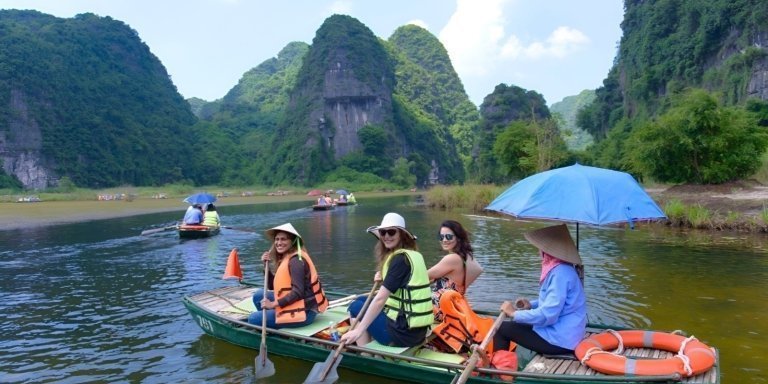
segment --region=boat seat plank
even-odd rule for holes
[[[466,360],[466,356],[454,353],[449,353],[432,350],[424,348],[420,348],[414,353],[414,357],[417,357],[425,359],[430,360],[448,363],[461,364]]]
[[[365,348],[372,349],[378,351],[390,353],[395,354],[400,354],[404,352],[410,348],[408,347],[400,347],[388,346],[381,344],[374,340],[364,346]]]
[[[295,328],[282,328],[280,329],[286,332],[304,336],[311,336],[329,327],[329,323],[332,322],[338,324],[349,318],[349,314],[346,312],[346,308],[340,307],[327,310],[323,313],[318,314],[312,324]]]

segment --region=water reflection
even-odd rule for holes
[[[419,236],[419,246],[430,266],[443,255],[435,236],[443,219],[460,220],[472,234],[473,245],[485,271],[467,294],[477,309],[496,311],[502,299],[537,295],[540,264],[536,249],[523,239],[523,232],[543,225],[505,218],[424,210],[405,197],[372,200],[330,211],[311,211],[309,204],[295,203],[219,208],[224,224],[231,227],[214,238],[180,241],[173,230],[139,237],[141,231],[178,220],[178,212],[68,225],[0,232],[0,312],[0,375],[3,382],[46,382],[131,381],[154,382],[255,382],[251,366],[257,353],[204,335],[180,303],[181,296],[235,282],[221,280],[229,251],[237,246],[245,279],[260,283],[262,274],[260,254],[270,246],[262,231],[290,221],[302,235],[328,290],[361,292],[370,289],[375,267],[372,251],[375,239],[364,230],[379,223],[385,213],[393,210],[405,216],[409,230]],[[589,317],[592,322],[667,330],[682,329],[721,349],[724,382],[766,382],[768,329],[768,264],[765,235],[703,233],[645,226],[635,230],[580,227],[580,249],[585,262]],[[298,382],[304,380],[312,364],[270,355],[279,375],[260,382]],[[390,381],[341,370],[342,382],[386,383]]]

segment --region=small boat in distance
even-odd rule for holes
[[[183,224],[178,227],[179,237],[185,239],[193,239],[210,237],[219,234],[220,230],[219,226],[192,225]]]
[[[337,204],[324,205],[320,205],[316,204],[312,206],[312,209],[316,211],[322,211],[335,209],[336,205]]]
[[[474,368],[479,375],[470,377],[468,383],[507,383],[501,377],[512,376],[516,383],[643,383],[654,382],[677,383],[720,383],[719,353],[713,348],[705,348],[714,363],[689,375],[676,373],[641,376],[630,374],[603,374],[583,364],[573,356],[545,356],[518,347],[518,370],[507,370],[491,368]],[[467,353],[446,353],[423,346],[404,348],[381,345],[374,341],[364,346],[347,345],[339,366],[364,373],[407,382],[430,383],[447,383],[455,379],[464,372],[468,358]],[[248,315],[255,310],[252,297],[257,285],[242,283],[235,286],[228,286],[183,297],[183,303],[195,321],[205,333],[233,344],[259,351],[261,341],[261,327],[247,322]],[[300,328],[266,329],[266,338],[270,353],[313,362],[323,362],[340,344],[329,337],[331,326],[337,331],[347,328],[350,320],[345,308],[358,296],[325,291],[330,300],[328,310],[318,315],[312,324]],[[698,358],[700,346],[687,346],[683,343],[680,353],[634,345],[621,351],[598,351],[593,353],[603,353],[638,364],[658,361],[674,363],[680,366],[696,367],[703,360]],[[607,338],[606,333],[617,333],[602,325],[589,324],[584,342],[590,342],[596,337]],[[491,317],[495,315],[486,313],[482,316]]]

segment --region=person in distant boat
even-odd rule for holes
[[[339,202],[345,203],[347,202],[347,198],[346,195],[342,194],[341,194],[339,198]]]
[[[377,240],[374,251],[378,264],[374,280],[383,282],[381,287],[372,299],[358,326],[342,336],[342,342],[366,345],[372,337],[381,344],[393,346],[408,347],[419,345],[423,343],[434,318],[427,272],[423,257],[417,250],[416,237],[406,229],[404,218],[396,213],[387,213],[379,226],[368,227],[367,231],[375,236]],[[361,310],[367,297],[361,296],[351,303],[348,309],[352,317],[356,317]]]
[[[443,251],[448,252],[440,261],[428,270],[429,279],[433,282],[432,289],[432,300],[435,311],[435,322],[443,322],[443,315],[440,309],[440,299],[445,290],[454,290],[464,296],[468,288],[480,275],[483,271],[482,267],[474,257],[468,233],[459,222],[452,220],[444,220],[439,228],[438,239]]]
[[[351,204],[357,203],[356,202],[356,200],[353,194],[354,193],[350,193],[347,197],[347,201]]]
[[[576,247],[565,224],[538,229],[524,234],[525,238],[538,249],[542,259],[542,268],[539,280],[540,287],[538,300],[530,301],[523,298],[517,299],[514,304],[506,300],[501,306],[501,310],[510,318],[503,322],[494,337],[493,350],[508,350],[511,341],[538,353],[553,355],[572,354],[574,349],[585,336],[587,319],[586,299],[583,287],[583,265]]]
[[[325,196],[321,195],[317,200],[317,205],[320,206],[327,206],[328,204],[325,198]]]
[[[257,289],[253,296],[253,301],[257,310],[248,317],[248,323],[262,325],[262,317],[266,311],[266,327],[271,328],[287,328],[300,327],[312,323],[318,314],[324,312],[328,306],[328,302],[315,266],[309,254],[302,244],[303,240],[292,224],[287,223],[265,231],[267,236],[272,242],[271,248],[262,254],[262,261],[271,261],[273,265],[269,273],[266,296],[263,288]]]
[[[203,220],[203,216],[202,209],[200,204],[194,204],[188,208],[183,219],[183,225],[200,225]]]
[[[326,204],[324,205],[331,205],[333,204],[333,200],[332,199],[328,193],[327,192],[324,196],[324,197]]]
[[[205,211],[203,215],[203,220],[202,224],[206,226],[213,227],[220,227],[220,218],[216,210],[216,208],[213,203],[209,203],[206,207]]]

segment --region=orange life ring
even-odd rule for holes
[[[583,364],[601,373],[619,375],[671,375],[677,373],[684,377],[689,377],[705,372],[714,366],[716,358],[714,349],[699,341],[693,336],[687,338],[678,334],[638,330],[616,331],[610,331],[593,335],[583,340],[575,349],[575,355]],[[633,359],[618,354],[623,347],[636,348],[652,348],[677,353],[674,357],[664,359]],[[617,353],[609,352],[618,349]]]

